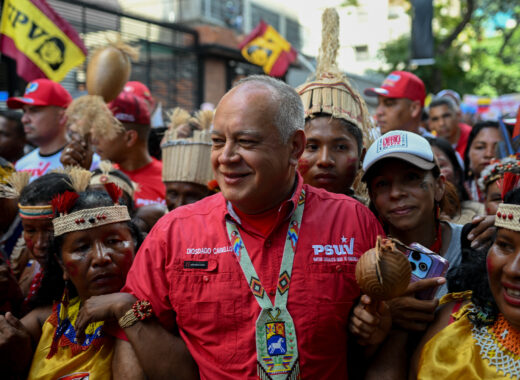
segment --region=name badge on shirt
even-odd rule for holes
[[[184,268],[187,269],[208,269],[208,261],[184,261]]]

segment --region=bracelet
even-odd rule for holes
[[[133,304],[132,308],[127,311],[118,321],[121,328],[126,328],[132,326],[139,321],[142,321],[151,318],[153,315],[153,311],[152,306],[150,302],[146,300],[138,300]]]

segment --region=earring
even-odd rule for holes
[[[68,284],[68,280],[65,280],[64,283],[64,290],[62,295],[61,302],[64,307],[68,307],[69,301],[69,293]]]

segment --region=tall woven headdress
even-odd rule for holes
[[[188,112],[177,107],[170,116],[170,120],[169,130],[165,133],[165,141],[161,146],[162,150],[163,168],[162,177],[164,182],[191,182],[206,186],[213,178],[213,174],[210,160],[211,150],[211,136],[210,129],[213,119],[213,111],[198,111],[193,119]],[[193,130],[193,136],[186,138],[179,138],[177,132],[177,127],[186,123],[192,123],[196,124],[201,128]]]
[[[358,127],[362,131],[364,148],[370,146],[373,141],[371,130],[373,126],[365,101],[343,73],[339,69],[336,62],[339,45],[339,16],[336,10],[332,8],[326,8],[322,16],[322,40],[314,79],[303,84],[296,89],[303,103],[306,119],[314,117],[318,114],[327,114],[334,118],[343,119]],[[355,182],[359,183],[362,174],[360,169]]]

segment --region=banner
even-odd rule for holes
[[[17,63],[17,74],[27,81],[45,77],[58,82],[62,80],[72,68],[84,62],[87,54],[87,50],[77,32],[64,20],[43,0],[4,0],[0,29],[0,52],[14,59]]]
[[[258,66],[262,66],[265,73],[274,77],[280,77],[284,76],[289,66],[297,57],[297,51],[271,26],[262,21],[256,27],[239,46],[242,54],[246,60]]]

